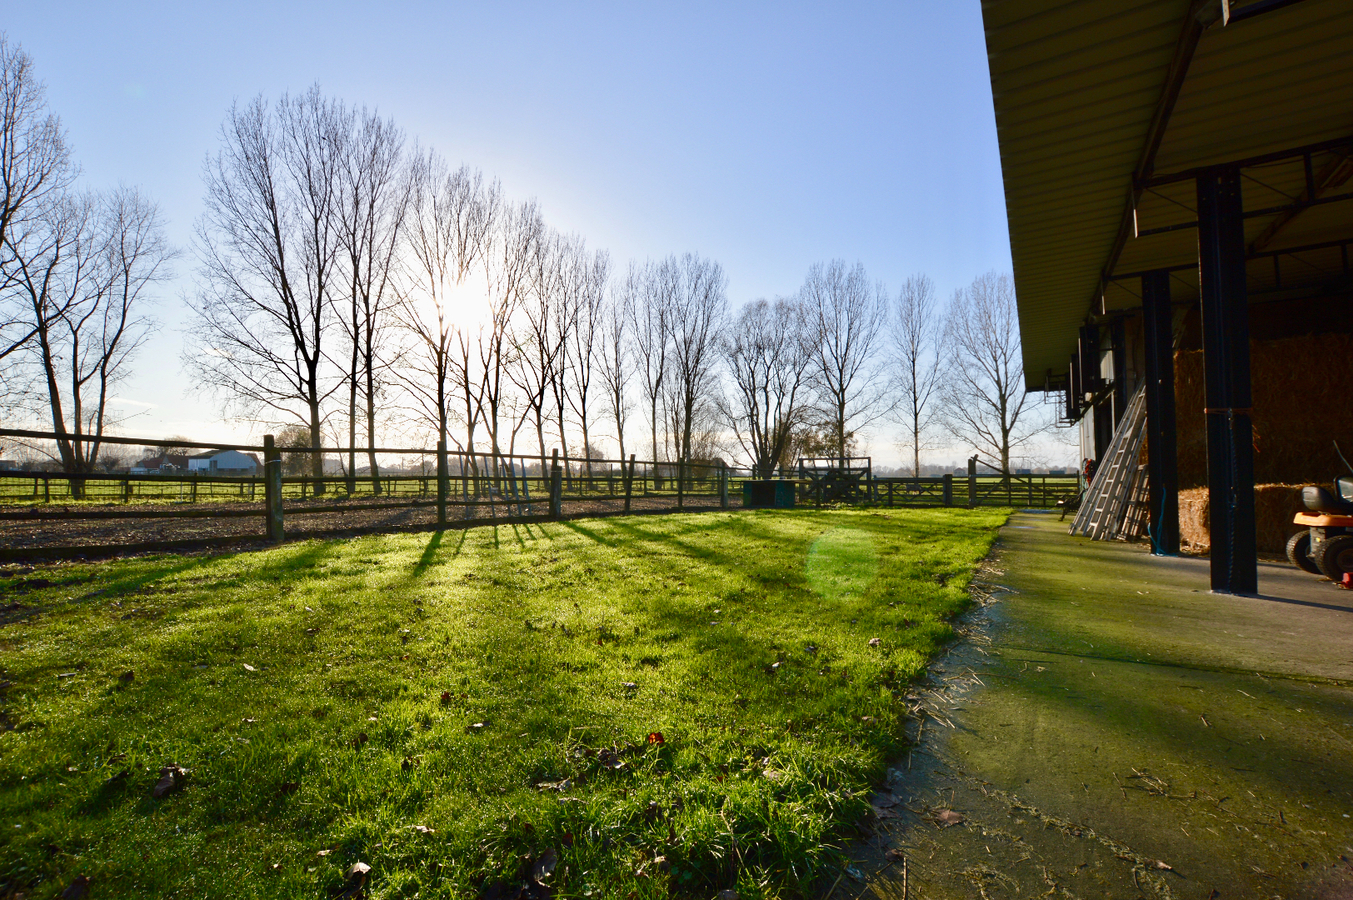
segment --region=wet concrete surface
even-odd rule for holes
[[[962,637],[912,695],[918,743],[909,757],[898,762],[878,797],[875,839],[859,849],[855,868],[862,879],[842,879],[834,897],[931,898],[1353,898],[1353,593],[1277,562],[1261,564],[1260,598],[1210,594],[1206,559],[1150,557],[1141,546],[1072,539],[1054,516],[1020,512],[1012,518],[975,587],[982,605],[961,623]]]

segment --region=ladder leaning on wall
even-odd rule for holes
[[[1144,533],[1144,508],[1147,483],[1146,467],[1139,464],[1146,424],[1144,388],[1139,388],[1132,396],[1101,462],[1080,506],[1079,511],[1069,530],[1071,535],[1082,534],[1096,540],[1134,540]]]

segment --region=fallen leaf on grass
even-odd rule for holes
[[[868,641],[868,646],[873,647],[879,647],[881,644],[881,640],[876,637],[872,638]]]
[[[533,866],[532,879],[538,883],[546,880],[552,876],[558,863],[558,855],[556,849],[548,848],[542,853]]]
[[[1154,864],[1157,869],[1169,871],[1174,871],[1172,866],[1162,861],[1158,860]]]
[[[936,822],[940,827],[945,828],[965,822],[965,818],[962,814],[951,809],[941,809],[936,812],[935,817]]]
[[[665,743],[665,739],[662,733],[657,731],[648,733],[647,738],[647,743],[651,745],[662,745]]]
[[[153,790],[152,794],[154,798],[159,799],[180,788],[187,779],[188,771],[176,764],[170,764],[160,769],[160,778]]]
[[[362,890],[365,885],[371,869],[369,865],[364,862],[359,861],[352,864],[345,872],[344,876],[346,880],[344,891],[339,895],[340,899],[356,897]]]
[[[80,900],[87,894],[91,879],[85,875],[79,875],[64,889],[60,896],[64,900]]]
[[[904,851],[894,848],[886,851],[885,858],[891,861],[896,861],[904,859],[905,855]]]
[[[250,664],[244,663],[242,665],[245,670],[249,672],[257,672],[258,670]]]
[[[411,827],[417,833],[425,835],[430,835],[435,833],[434,829],[424,825],[416,825]]]
[[[539,790],[545,791],[549,790],[561,792],[571,789],[572,783],[571,779],[566,778],[556,782],[539,782],[534,786]]]

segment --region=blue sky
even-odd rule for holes
[[[160,311],[165,327],[122,396],[155,406],[130,429],[138,433],[236,433],[185,391],[178,368],[181,295],[192,290],[191,226],[201,209],[203,160],[216,148],[219,125],[232,101],[300,91],[317,82],[326,93],[387,114],[422,144],[501,179],[510,198],[537,197],[548,222],[609,250],[616,262],[693,251],[719,260],[729,275],[732,304],[795,291],[811,263],[836,257],[857,261],[894,290],[907,275],[926,271],[944,296],[985,270],[1010,268],[997,145],[979,3],[902,1],[869,4],[340,3],[11,4],[0,27],[31,54],[91,187],[138,184],[163,206],[172,240],[185,249],[176,283],[165,291]]]

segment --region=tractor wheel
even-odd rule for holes
[[[1335,582],[1342,582],[1343,575],[1348,572],[1353,572],[1353,535],[1346,534],[1333,537],[1321,542],[1315,547],[1312,556],[1321,573]]]
[[[1291,536],[1286,545],[1286,555],[1290,562],[1295,566],[1311,574],[1322,574],[1319,568],[1311,556],[1311,542],[1309,528]]]

